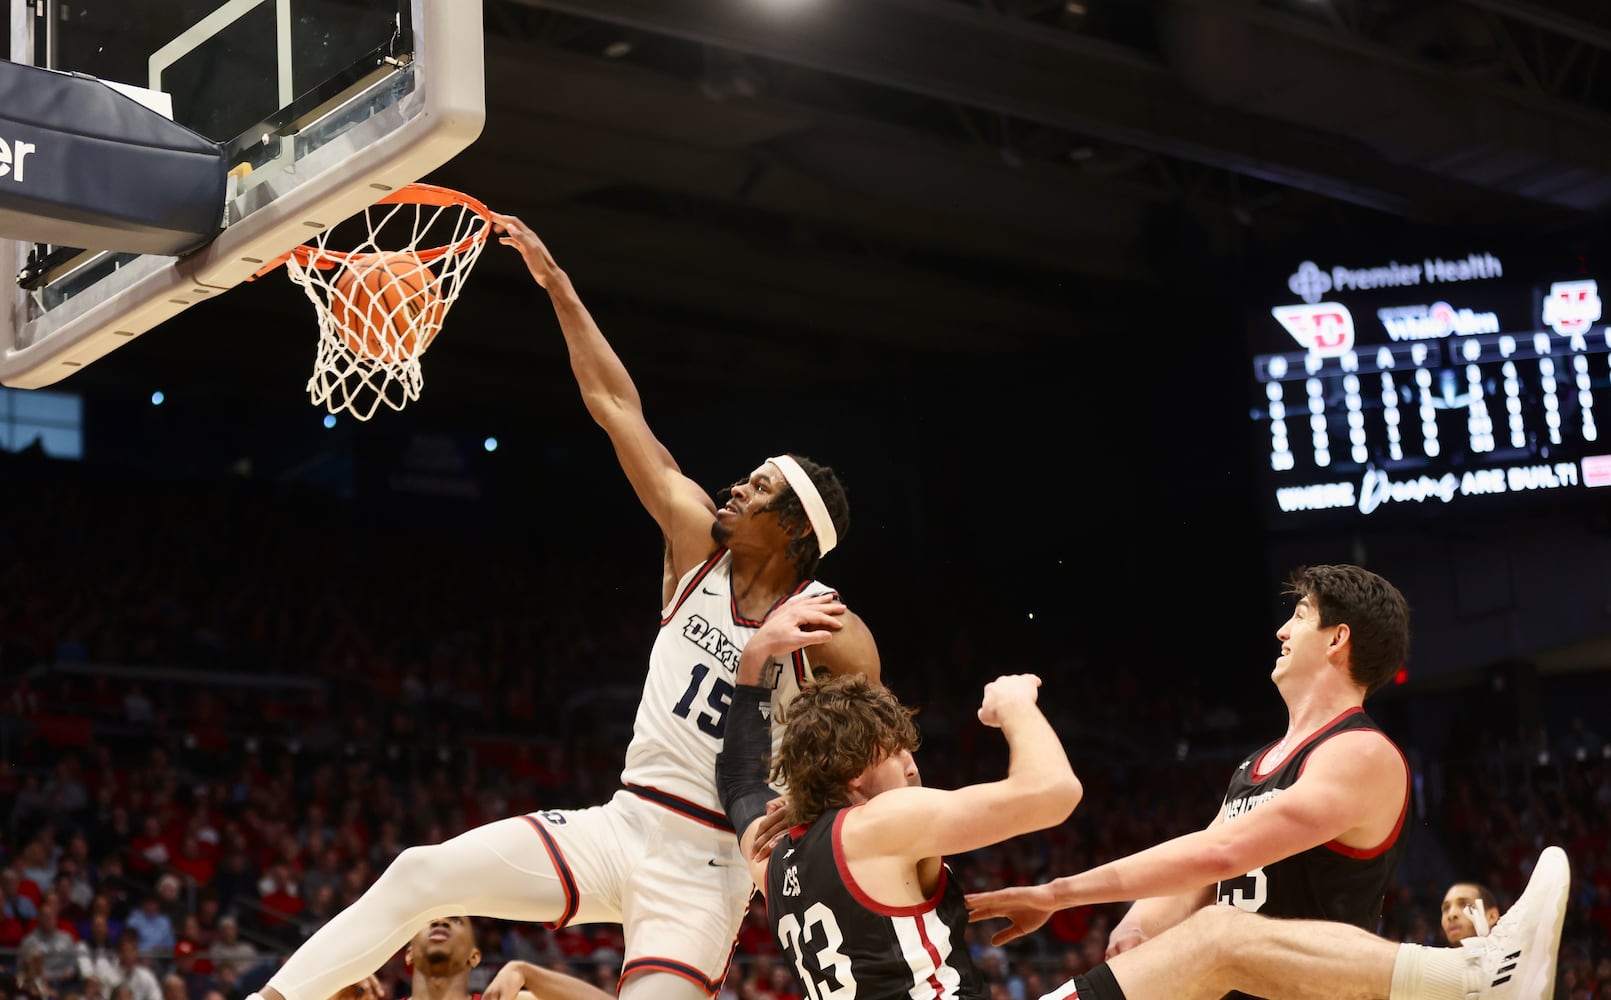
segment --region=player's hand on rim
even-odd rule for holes
[[[544,288],[549,288],[549,282],[562,273],[552,255],[538,236],[516,216],[492,212],[491,216],[493,232],[498,235],[498,243],[512,247],[520,253],[534,279]]]

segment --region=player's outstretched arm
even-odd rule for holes
[[[1017,887],[968,896],[971,920],[1007,917],[1017,926],[1043,908],[1046,914],[1074,906],[1200,893],[1218,883],[1326,843],[1367,834],[1370,842],[1379,842],[1386,833],[1375,829],[1401,815],[1407,788],[1407,774],[1401,753],[1379,733],[1358,729],[1331,737],[1309,755],[1301,779],[1264,805],[1227,823],[1218,818],[1203,830],[1184,835],[1108,863],[1034,887]],[[1018,936],[1004,931],[997,935],[998,942]],[[1372,795],[1357,794],[1361,788],[1374,790]]]
[[[547,290],[564,336],[572,369],[588,412],[610,437],[619,461],[640,500],[669,540],[679,574],[711,550],[709,529],[715,513],[715,502],[695,483],[683,475],[677,462],[648,426],[637,387],[626,368],[583,303],[572,282],[540,238],[516,216],[493,213],[493,228],[501,243],[519,252],[536,282]]]
[[[527,962],[517,960],[506,963],[482,992],[482,1000],[611,1000],[612,995],[576,977]]]

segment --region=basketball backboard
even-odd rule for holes
[[[0,384],[31,389],[56,382],[189,307],[226,292],[287,251],[442,165],[479,136],[485,116],[481,3],[465,0],[11,0],[11,61],[96,77],[226,148],[232,173],[217,238],[182,258],[51,247],[10,239],[0,240],[4,309],[0,311]]]

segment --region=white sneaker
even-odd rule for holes
[[[1525,890],[1486,937],[1471,937],[1460,942],[1466,956],[1465,995],[1469,1000],[1550,1000],[1554,995],[1558,951],[1570,886],[1570,869],[1567,857],[1560,847],[1550,846],[1540,855]]]

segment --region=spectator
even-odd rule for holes
[[[48,828],[25,844],[18,856],[19,873],[23,881],[32,883],[35,888],[35,899],[54,886],[57,862],[54,849],[49,840],[50,835]]]
[[[140,951],[148,953],[170,953],[176,941],[174,928],[168,916],[162,909],[160,897],[150,892],[142,899],[139,908],[130,913],[125,922],[126,928],[137,932]],[[142,997],[138,1000],[156,1000],[152,998]]]
[[[131,683],[124,699],[124,718],[131,726],[142,727],[150,725],[154,720],[154,706],[146,695],[140,682],[136,680]]]
[[[7,822],[8,830],[15,836],[21,830],[30,826],[48,812],[48,801],[43,792],[41,777],[36,773],[31,771],[23,774],[20,787],[15,791]],[[13,697],[18,693],[14,690]],[[32,699],[31,693],[27,696]]]
[[[14,865],[6,865],[0,872],[0,948],[16,948],[31,924],[37,919],[38,911],[34,900],[20,892],[20,874]]]
[[[1478,882],[1456,882],[1447,889],[1441,904],[1441,925],[1445,942],[1451,946],[1458,946],[1465,938],[1484,935],[1500,920],[1501,910],[1498,898],[1493,890]]]
[[[118,939],[117,963],[106,981],[112,985],[112,1000],[162,1000],[161,988],[155,974],[147,964],[141,953],[141,937],[135,928],[126,928]]]
[[[53,808],[67,818],[76,820],[85,814],[89,806],[89,795],[82,778],[82,762],[77,754],[70,752],[57,760],[50,778],[44,785],[42,791]]]
[[[164,869],[170,862],[174,853],[163,833],[160,818],[154,813],[146,816],[141,824],[139,833],[127,842],[127,871],[138,876],[149,876]]]
[[[22,940],[20,947],[25,951],[34,950],[42,955],[42,973],[58,993],[77,987],[80,974],[78,941],[71,925],[59,916],[59,901],[53,892],[45,896],[39,908],[39,917],[34,927]]]
[[[78,944],[78,960],[80,976],[85,981],[95,979],[105,986],[117,981],[117,940],[106,914],[91,915],[87,936]]]
[[[90,904],[88,916],[78,927],[80,940],[91,938],[94,924],[97,918],[104,920],[107,928],[107,938],[115,952],[115,943],[123,928],[123,921],[116,917],[114,909],[114,896],[111,888],[103,888],[97,892]]]
[[[176,952],[179,945],[189,943],[197,957],[195,961],[197,971],[210,974],[213,970],[210,952],[212,936],[201,929],[199,917],[194,913],[187,913],[184,917],[177,935]]]
[[[89,886],[92,896],[101,879],[101,874],[92,856],[89,838],[83,831],[76,830],[70,835],[63,857],[63,863],[71,860],[78,880]],[[89,906],[87,900],[84,905]]]
[[[214,992],[222,995],[223,1000],[244,1000],[249,991],[242,987],[240,974],[235,967],[227,965],[215,968],[216,986]]]
[[[209,884],[216,872],[216,851],[204,845],[194,831],[187,831],[181,842],[178,852],[170,862],[171,867],[186,878],[192,886],[198,887]]]
[[[306,900],[306,904],[299,916],[298,925],[302,938],[306,939],[327,923],[339,910],[335,887],[329,884],[322,885],[312,897]]]
[[[217,985],[216,979],[210,974],[197,969],[196,946],[192,941],[181,940],[175,945],[173,974],[181,978],[185,991],[185,1000],[200,1000]]]
[[[215,975],[228,968],[238,975],[256,963],[260,956],[258,949],[250,942],[240,938],[237,918],[231,914],[219,918],[217,933],[211,947],[211,952]]]
[[[65,855],[59,860],[54,887],[62,901],[62,915],[75,922],[88,917],[90,907],[95,895],[95,889],[88,875],[83,871],[80,861],[70,855]]]
[[[316,863],[308,868],[302,876],[300,889],[302,898],[313,901],[321,889],[329,888],[333,895],[340,887],[344,872],[340,850],[332,844],[327,844],[318,851]]]
[[[244,846],[236,845],[225,855],[213,884],[220,908],[226,912],[239,910],[243,904],[256,904],[259,899],[259,874]]]
[[[125,867],[120,852],[103,857],[99,865],[100,879],[98,886],[98,892],[109,896],[111,901],[111,916],[114,921],[125,918],[135,905],[131,893],[131,884],[125,877]]]
[[[162,978],[160,985],[160,992],[161,1000],[189,1000],[184,978],[177,973],[169,973]]]
[[[167,918],[177,940],[178,930],[184,923],[184,919],[191,911],[191,907],[182,893],[184,886],[183,878],[169,871],[158,879],[156,889],[161,911]]]
[[[264,909],[259,919],[266,930],[285,926],[300,914],[305,904],[299,894],[299,886],[288,862],[283,859],[275,859],[270,865],[258,884],[260,900]]]
[[[26,945],[19,951],[17,971],[12,988],[13,996],[20,1000],[57,1000],[59,994],[44,971],[45,957],[43,951],[36,946]]]
[[[212,886],[203,887],[198,896],[195,912],[191,915],[196,928],[196,935],[193,939],[199,944],[209,948],[216,934],[218,921],[221,915],[218,897]]]

